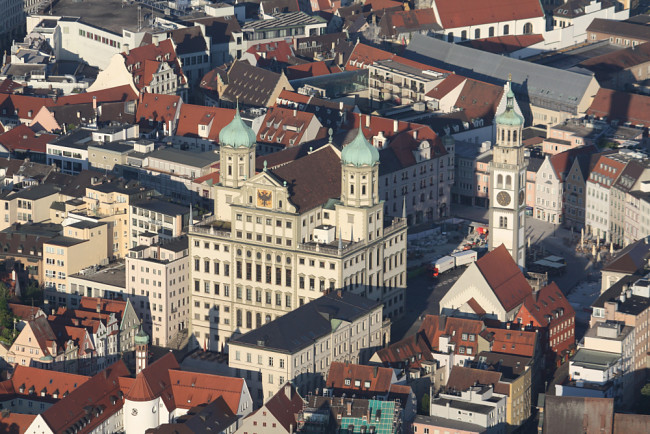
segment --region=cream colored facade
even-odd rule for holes
[[[98,218],[108,225],[110,231],[109,236],[109,242],[112,247],[112,251],[111,255],[115,258],[123,258],[128,254],[130,237],[129,232],[130,213],[131,209],[130,204],[142,200],[151,195],[151,190],[138,187],[128,188],[124,186],[105,184],[101,184],[96,186],[86,188],[86,194],[83,199],[87,205],[87,213]]]
[[[68,276],[78,272],[83,269],[97,264],[108,263],[108,226],[102,223],[78,222],[79,223],[64,227],[63,236],[54,238],[44,243],[43,250],[44,286],[62,292],[69,293]]]
[[[248,332],[332,290],[341,288],[384,303],[384,316],[393,318],[403,313],[406,282],[406,223],[401,219],[394,219],[390,226],[384,227],[383,205],[378,196],[378,165],[370,166],[341,165],[341,196],[301,212],[292,202],[292,192],[295,187],[280,181],[270,170],[254,174],[255,147],[232,147],[221,144],[221,183],[213,187],[215,216],[189,228],[191,268],[192,331],[201,345],[212,350],[223,350],[230,337]],[[325,146],[302,158],[324,158],[333,151],[339,159],[341,153],[331,146]],[[315,241],[319,236],[327,242],[319,244]]]
[[[261,345],[251,346],[236,341],[229,343],[229,367],[236,369],[245,377],[254,400],[258,407],[272,397],[289,381],[304,395],[316,388],[322,388],[332,362],[362,364],[367,362],[374,350],[381,347],[384,334],[389,332],[390,322],[383,322],[382,305],[375,308],[351,322],[343,321],[329,334],[317,338],[311,343],[293,352],[270,348]]]
[[[142,236],[140,245],[130,250],[129,254],[125,260],[126,270],[126,291],[141,319],[146,331],[152,335],[152,343],[158,346],[169,346],[173,338],[182,330],[188,327],[188,320],[190,309],[189,282],[189,261],[186,237],[174,239],[166,243],[160,243],[157,236],[149,238]]]

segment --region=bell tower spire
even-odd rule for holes
[[[506,98],[506,107],[504,111],[496,116],[496,143],[493,149],[492,161],[490,165],[490,182],[489,193],[490,199],[489,222],[490,229],[489,246],[490,251],[502,244],[507,248],[515,261],[521,268],[525,267],[526,248],[525,243],[526,170],[527,164],[521,138],[524,122],[524,118],[517,111],[511,76],[509,74]]]

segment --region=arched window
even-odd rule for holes
[[[362,195],[365,196],[366,194],[366,186],[364,183],[362,186]]]
[[[503,31],[503,35],[508,35],[509,33],[509,25],[505,24],[507,25],[504,25]]]
[[[354,193],[354,184],[350,184],[350,194],[353,195]]]
[[[236,326],[238,327],[242,327],[242,313],[240,309],[239,308],[236,312]]]
[[[505,141],[505,131],[503,128],[501,131],[501,140],[502,142]]]
[[[474,37],[475,39],[479,39],[481,37],[480,34],[481,33],[480,28],[476,28],[478,29],[475,29],[475,33]]]
[[[511,139],[511,133],[509,129],[507,133],[507,139],[509,143]]]
[[[467,31],[465,30],[464,29],[461,33],[461,40],[463,41],[467,39]]]
[[[497,186],[498,188],[502,188],[503,184],[503,176],[502,174],[498,174],[497,177]]]
[[[246,327],[250,329],[251,327],[252,329],[252,312],[248,311],[246,313]]]
[[[517,141],[517,131],[515,131],[517,130],[513,131],[513,136],[512,141],[516,143]]]
[[[494,27],[490,27],[489,30],[488,36],[490,37],[494,37],[495,34]]]
[[[506,178],[506,188],[511,188],[512,184],[512,179],[511,175],[507,175]]]
[[[523,33],[526,34],[531,34],[533,30],[532,24],[530,23],[526,23],[523,28]]]
[[[453,32],[449,32],[451,33],[448,33],[447,37],[447,41],[450,42],[454,42],[454,36]]]
[[[262,323],[262,317],[260,313],[256,313],[256,328],[257,328],[261,327]]]
[[[271,317],[270,315],[266,315],[265,318],[265,323],[270,323],[271,321]]]

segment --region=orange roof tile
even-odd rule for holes
[[[449,342],[455,344],[455,354],[469,354],[467,351],[460,352],[460,347],[469,348],[473,349],[472,354],[478,354],[478,336],[484,328],[484,323],[478,320],[432,315],[427,315],[424,320],[419,330],[425,334],[433,351],[447,352],[447,348],[440,348],[439,343],[440,336],[449,336]]]
[[[376,61],[391,59],[396,56],[392,53],[361,43],[357,43],[349,57],[345,67],[346,70],[366,69]]]
[[[422,360],[431,360],[431,350],[424,331],[418,331],[416,334],[409,336],[386,347],[377,351],[377,355],[381,361],[386,366],[395,367],[402,366],[407,360],[408,367],[415,368],[420,368]]]
[[[194,406],[212,401],[218,397],[222,397],[232,412],[237,414],[244,384],[244,379],[192,372],[173,370],[169,371],[170,382],[176,408],[181,408],[188,409]]]
[[[92,103],[94,97],[97,103],[135,101],[138,97],[138,96],[133,88],[129,84],[91,92],[87,92],[76,94],[59,97],[53,105],[60,106],[62,105]]]
[[[0,134],[0,145],[4,146],[9,152],[22,151],[31,151],[45,154],[47,143],[54,140],[57,136],[52,134],[40,133],[36,133],[27,126],[23,124],[21,124],[8,131]]]
[[[552,327],[556,324],[564,321],[568,318],[575,317],[575,311],[567,299],[560,290],[554,281],[539,290],[536,295],[529,295],[525,300],[524,305],[526,309],[537,321],[540,325]]]
[[[464,44],[476,49],[497,54],[511,53],[538,43],[544,41],[543,35],[539,34],[530,34],[526,35],[508,35],[496,37],[479,39],[475,39],[468,41]]]
[[[485,255],[475,263],[478,268],[506,311],[510,311],[519,305],[523,303],[525,298],[532,293],[532,288],[515,262],[503,244]]]
[[[133,401],[149,401],[157,397],[162,397],[169,410],[173,409],[167,404],[171,401],[170,396],[162,394],[171,386],[169,376],[169,369],[179,369],[178,363],[172,353],[169,353],[148,366],[137,375],[134,383],[129,391],[126,395],[126,399]]]
[[[37,414],[27,414],[15,413],[11,412],[5,415],[4,414],[0,415],[0,426],[6,429],[5,434],[21,434],[25,433],[33,421],[37,416]]]
[[[286,68],[286,74],[288,79],[291,80],[309,77],[313,77],[331,74],[341,72],[341,69],[335,65],[328,66],[326,62],[322,61],[312,62],[297,65],[293,65]]]
[[[386,393],[390,388],[393,375],[393,370],[389,368],[380,367],[337,362],[332,362],[328,373],[325,387],[337,389],[358,390],[365,392],[377,392]],[[361,383],[358,387],[355,383],[356,379]],[[369,382],[369,387],[366,387],[366,382]],[[346,380],[350,380],[348,384],[346,386]]]
[[[20,304],[12,303],[8,303],[9,308],[14,315],[24,320],[29,320],[33,319],[37,316],[41,316],[45,314],[39,307],[29,306]]]
[[[150,44],[131,49],[128,54],[122,53],[125,59],[125,64],[130,70],[135,79],[137,88],[141,89],[149,84],[152,78],[152,74],[157,70],[161,62],[167,62],[174,72],[180,79],[181,83],[187,82],[184,76],[171,39],[166,39],[156,44]]]
[[[462,2],[455,0],[435,0],[433,6],[437,9],[440,19],[442,27],[446,29],[510,21],[544,17],[544,12],[538,0],[494,0],[488,3],[478,0],[466,0]]]
[[[635,125],[640,125],[646,127],[650,127],[650,96],[630,93],[608,89],[600,88],[593,100],[591,105],[587,110],[587,114],[602,118],[607,117],[608,121],[617,120],[621,122],[630,122]]]
[[[450,74],[426,94],[426,96],[436,99],[440,99],[456,88],[464,83],[468,79],[464,77],[456,74]]]
[[[483,385],[492,385],[495,392],[507,395],[509,395],[509,388],[508,384],[501,382],[502,375],[501,372],[484,370],[459,366],[453,366],[446,385],[447,390],[464,391],[475,385],[477,383]]]
[[[150,120],[154,122],[167,122],[171,120],[175,120],[180,105],[182,105],[182,100],[180,96],[172,95],[155,94],[151,93],[146,93],[142,95],[142,100],[138,105],[136,116],[136,120]]]
[[[234,109],[211,107],[189,104],[182,104],[176,132],[176,136],[193,137],[199,137],[199,125],[212,125],[207,136],[207,140],[218,141],[219,133],[234,117],[235,113]]]
[[[120,360],[89,379],[70,393],[67,398],[58,402],[41,413],[41,417],[53,432],[61,433],[70,427],[80,422],[82,418],[86,417],[88,406],[92,405],[95,409],[103,407],[103,412],[97,417],[89,418],[89,422],[84,426],[82,432],[86,433],[91,432],[98,426],[121,409],[124,401],[119,397],[120,387],[120,377],[131,375],[124,362]]]
[[[529,331],[494,328],[487,328],[481,333],[488,341],[492,343],[491,351],[493,352],[510,354],[528,357],[533,357],[537,339],[537,333],[534,331]]]
[[[463,87],[455,104],[456,107],[463,109],[468,119],[482,118],[487,119],[492,119],[495,114],[504,90],[503,87],[490,84],[480,81],[471,79],[467,79]]]
[[[272,107],[267,112],[261,125],[257,136],[258,142],[267,143],[271,143],[277,146],[281,145],[285,147],[297,146],[301,143],[308,126],[314,121],[315,117],[312,113],[278,107]]]
[[[4,394],[22,394],[27,395],[32,387],[36,395],[46,394],[43,398],[52,400],[57,399],[61,399],[66,392],[69,393],[86,382],[90,377],[86,376],[17,365],[11,378],[0,383],[0,397]],[[57,398],[54,398],[53,394],[57,394]],[[20,392],[22,386],[24,391]]]

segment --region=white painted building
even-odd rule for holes
[[[152,337],[153,343],[158,346],[169,346],[175,336],[188,327],[189,311],[190,311],[189,280],[190,268],[187,237],[182,237],[161,243],[157,235],[141,235],[139,245],[131,249],[125,259],[126,273],[127,296],[133,296],[135,308],[139,312],[147,331]],[[146,300],[146,308],[141,308],[136,297]]]

